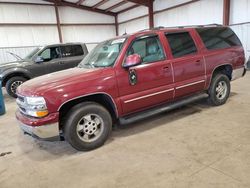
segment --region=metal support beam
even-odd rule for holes
[[[79,5],[80,5],[86,0],[78,0],[76,4]]]
[[[154,28],[154,17],[153,4],[153,0],[150,0],[148,8],[149,22],[149,28]]]
[[[118,16],[116,14],[115,19],[115,24],[116,36],[119,36],[119,27],[118,20]]]
[[[91,7],[83,5],[78,5],[75,3],[70,2],[62,0],[60,0],[60,2],[56,5],[61,6],[67,6],[80,9],[83,10],[91,11],[94,12],[108,15],[113,16],[117,15],[116,14],[116,13],[111,12],[107,12],[104,10],[96,8],[94,9]],[[50,2],[54,3],[54,0],[42,0],[46,2]]]
[[[140,5],[146,6],[149,7],[149,2],[152,0],[125,0],[125,1],[134,3]]]
[[[230,23],[230,0],[224,0],[223,5],[223,25],[228,26]]]
[[[61,28],[60,19],[58,8],[57,4],[55,4],[55,11],[57,24],[58,34],[60,43],[64,42],[63,41]]]

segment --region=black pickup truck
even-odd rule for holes
[[[8,94],[13,97],[17,97],[16,94],[16,90],[18,86],[27,80],[31,79],[35,77],[54,72],[74,67],[78,65],[81,61],[88,53],[86,45],[82,43],[68,43],[66,44],[55,44],[36,48],[28,54],[25,58],[21,58],[16,55],[18,60],[14,62],[4,63],[0,63],[0,80],[2,83],[2,87],[5,87]]]

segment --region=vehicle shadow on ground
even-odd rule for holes
[[[114,129],[113,132],[112,136],[111,141],[118,137],[125,137],[137,134],[144,131],[148,131],[148,130],[162,126],[171,123],[171,122],[185,118],[194,114],[200,113],[203,111],[209,110],[211,108],[216,108],[208,103],[207,99],[203,99],[195,103],[192,103],[188,105],[175,109],[171,111],[165,112],[146,118],[143,120],[133,123],[125,125],[121,125],[117,124]],[[237,93],[233,92],[231,92],[230,97],[228,101],[229,103],[231,99],[237,95]]]
[[[171,111],[163,113],[150,117],[138,122],[125,125],[116,125],[113,129],[112,135],[105,144],[107,145],[115,142],[116,138],[127,137],[133,135],[156,128],[162,126],[166,126],[172,122],[204,111],[208,110],[213,107],[207,103],[207,100],[201,100],[201,101],[194,103],[188,105]],[[38,140],[30,137],[25,141],[33,145],[32,150],[28,150],[25,147],[26,144],[23,144],[22,149],[24,153],[34,160],[40,161],[51,160],[59,158],[63,156],[86,153],[84,152],[80,152],[71,147],[67,142],[63,141],[50,142]],[[230,102],[230,98],[234,97],[238,94],[232,92],[228,102]],[[45,152],[50,155],[39,155]],[[35,153],[31,151],[36,151]]]

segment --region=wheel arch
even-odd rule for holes
[[[218,73],[222,73],[226,75],[229,79],[229,80],[233,80],[232,79],[233,66],[230,64],[222,64],[224,65],[220,65],[215,68],[212,73],[211,79]]]
[[[27,74],[23,72],[18,72],[20,71],[16,72],[12,72],[5,75],[2,82],[2,86],[5,87],[7,82],[10,78],[18,76],[23,77],[28,80],[32,78]]]
[[[109,112],[112,118],[113,122],[114,122],[117,120],[118,116],[118,112],[116,104],[114,100],[109,94],[105,93],[94,93],[96,94],[92,94],[75,98],[69,100],[65,102],[58,108],[59,116],[60,128],[62,128],[66,115],[72,107],[80,103],[89,101],[98,103],[99,104],[106,108]]]

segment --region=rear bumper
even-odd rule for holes
[[[246,71],[245,67],[241,67],[241,68],[234,69],[232,73],[232,81],[242,77],[245,75]]]
[[[28,134],[33,137],[43,140],[53,141],[60,140],[59,127],[59,126],[58,122],[55,122],[37,126],[32,125],[35,121],[35,125],[39,119],[35,119],[29,118],[23,115],[18,111],[16,113],[16,118],[21,129],[24,133]]]

